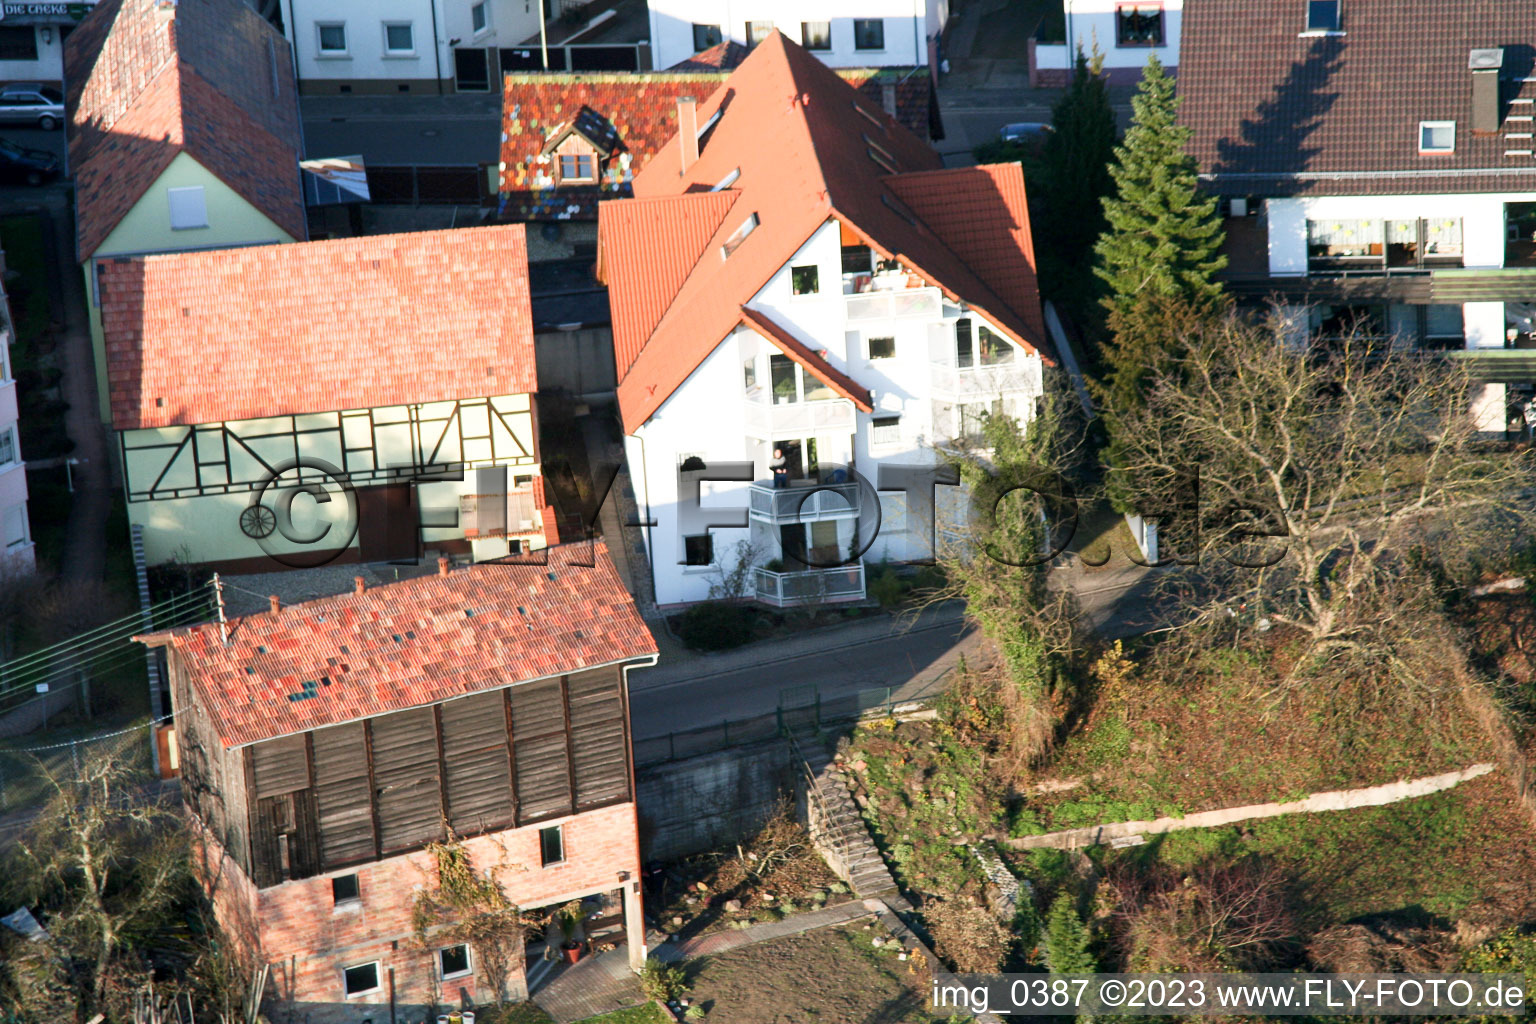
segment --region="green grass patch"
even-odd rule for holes
[[[586,1019],[584,1024],[667,1024],[667,1018],[654,1003],[648,1002],[635,1006],[626,1008]]]

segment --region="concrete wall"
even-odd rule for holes
[[[673,859],[735,842],[748,835],[770,818],[782,799],[792,799],[794,776],[790,752],[784,741],[774,741],[646,767],[637,771],[636,787],[642,854],[646,862]]]
[[[818,0],[650,0],[651,39],[655,68],[666,69],[694,54],[693,24],[715,25],[721,29],[722,38],[746,45],[747,21],[768,21],[793,42],[802,44],[802,22],[830,21],[831,50],[812,52],[831,67],[915,66],[928,64],[927,38],[942,28],[941,18],[947,15],[947,3],[904,0],[864,0],[860,3]],[[880,18],[884,23],[884,48],[880,50],[856,50],[853,19]]]

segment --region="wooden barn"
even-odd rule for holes
[[[477,872],[488,873],[523,912],[581,901],[588,938],[627,943],[636,966],[645,957],[625,674],[633,665],[654,663],[656,647],[601,544],[553,546],[539,564],[483,564],[454,569],[443,559],[436,574],[347,593],[240,618],[140,638],[167,652],[185,799],[202,832],[201,866],[222,925],[252,959],[273,966],[268,998],[317,1022],[361,1020],[383,1003],[394,1009],[494,1001],[494,977],[513,998],[526,995],[525,963],[489,963],[473,943],[421,938],[411,919],[418,892],[436,885],[436,861],[427,846],[457,837]]]

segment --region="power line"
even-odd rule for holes
[[[27,668],[33,663],[54,658],[73,650],[99,643],[109,643],[140,631],[144,629],[143,611],[140,611],[15,659],[0,664],[0,671],[8,674],[13,671]],[[199,602],[206,602],[207,598],[201,594],[189,593],[168,600],[152,607],[148,610],[153,618],[170,613],[179,614],[197,606]]]

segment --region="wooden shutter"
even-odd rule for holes
[[[306,753],[305,734],[296,734],[255,744],[251,749],[255,797],[262,798],[277,796],[308,787],[310,783]]]
[[[515,687],[510,692],[518,816],[519,824],[571,813],[573,808],[570,778],[571,768],[567,746],[564,700],[560,680],[549,680]]]
[[[456,834],[468,836],[511,825],[515,817],[509,759],[505,691],[497,690],[448,701],[440,706],[440,711],[449,820]]]
[[[419,846],[443,838],[441,796],[435,715],[430,707],[394,713],[370,720],[375,785],[381,849],[386,853]]]
[[[313,734],[314,781],[322,863],[328,868],[370,859],[376,854],[368,771],[368,756],[363,723],[353,723],[319,730]]]
[[[572,753],[576,786],[576,806],[580,809],[626,800],[629,795],[629,770],[623,701],[619,689],[621,677],[617,669],[611,668],[570,676],[568,682]]]

